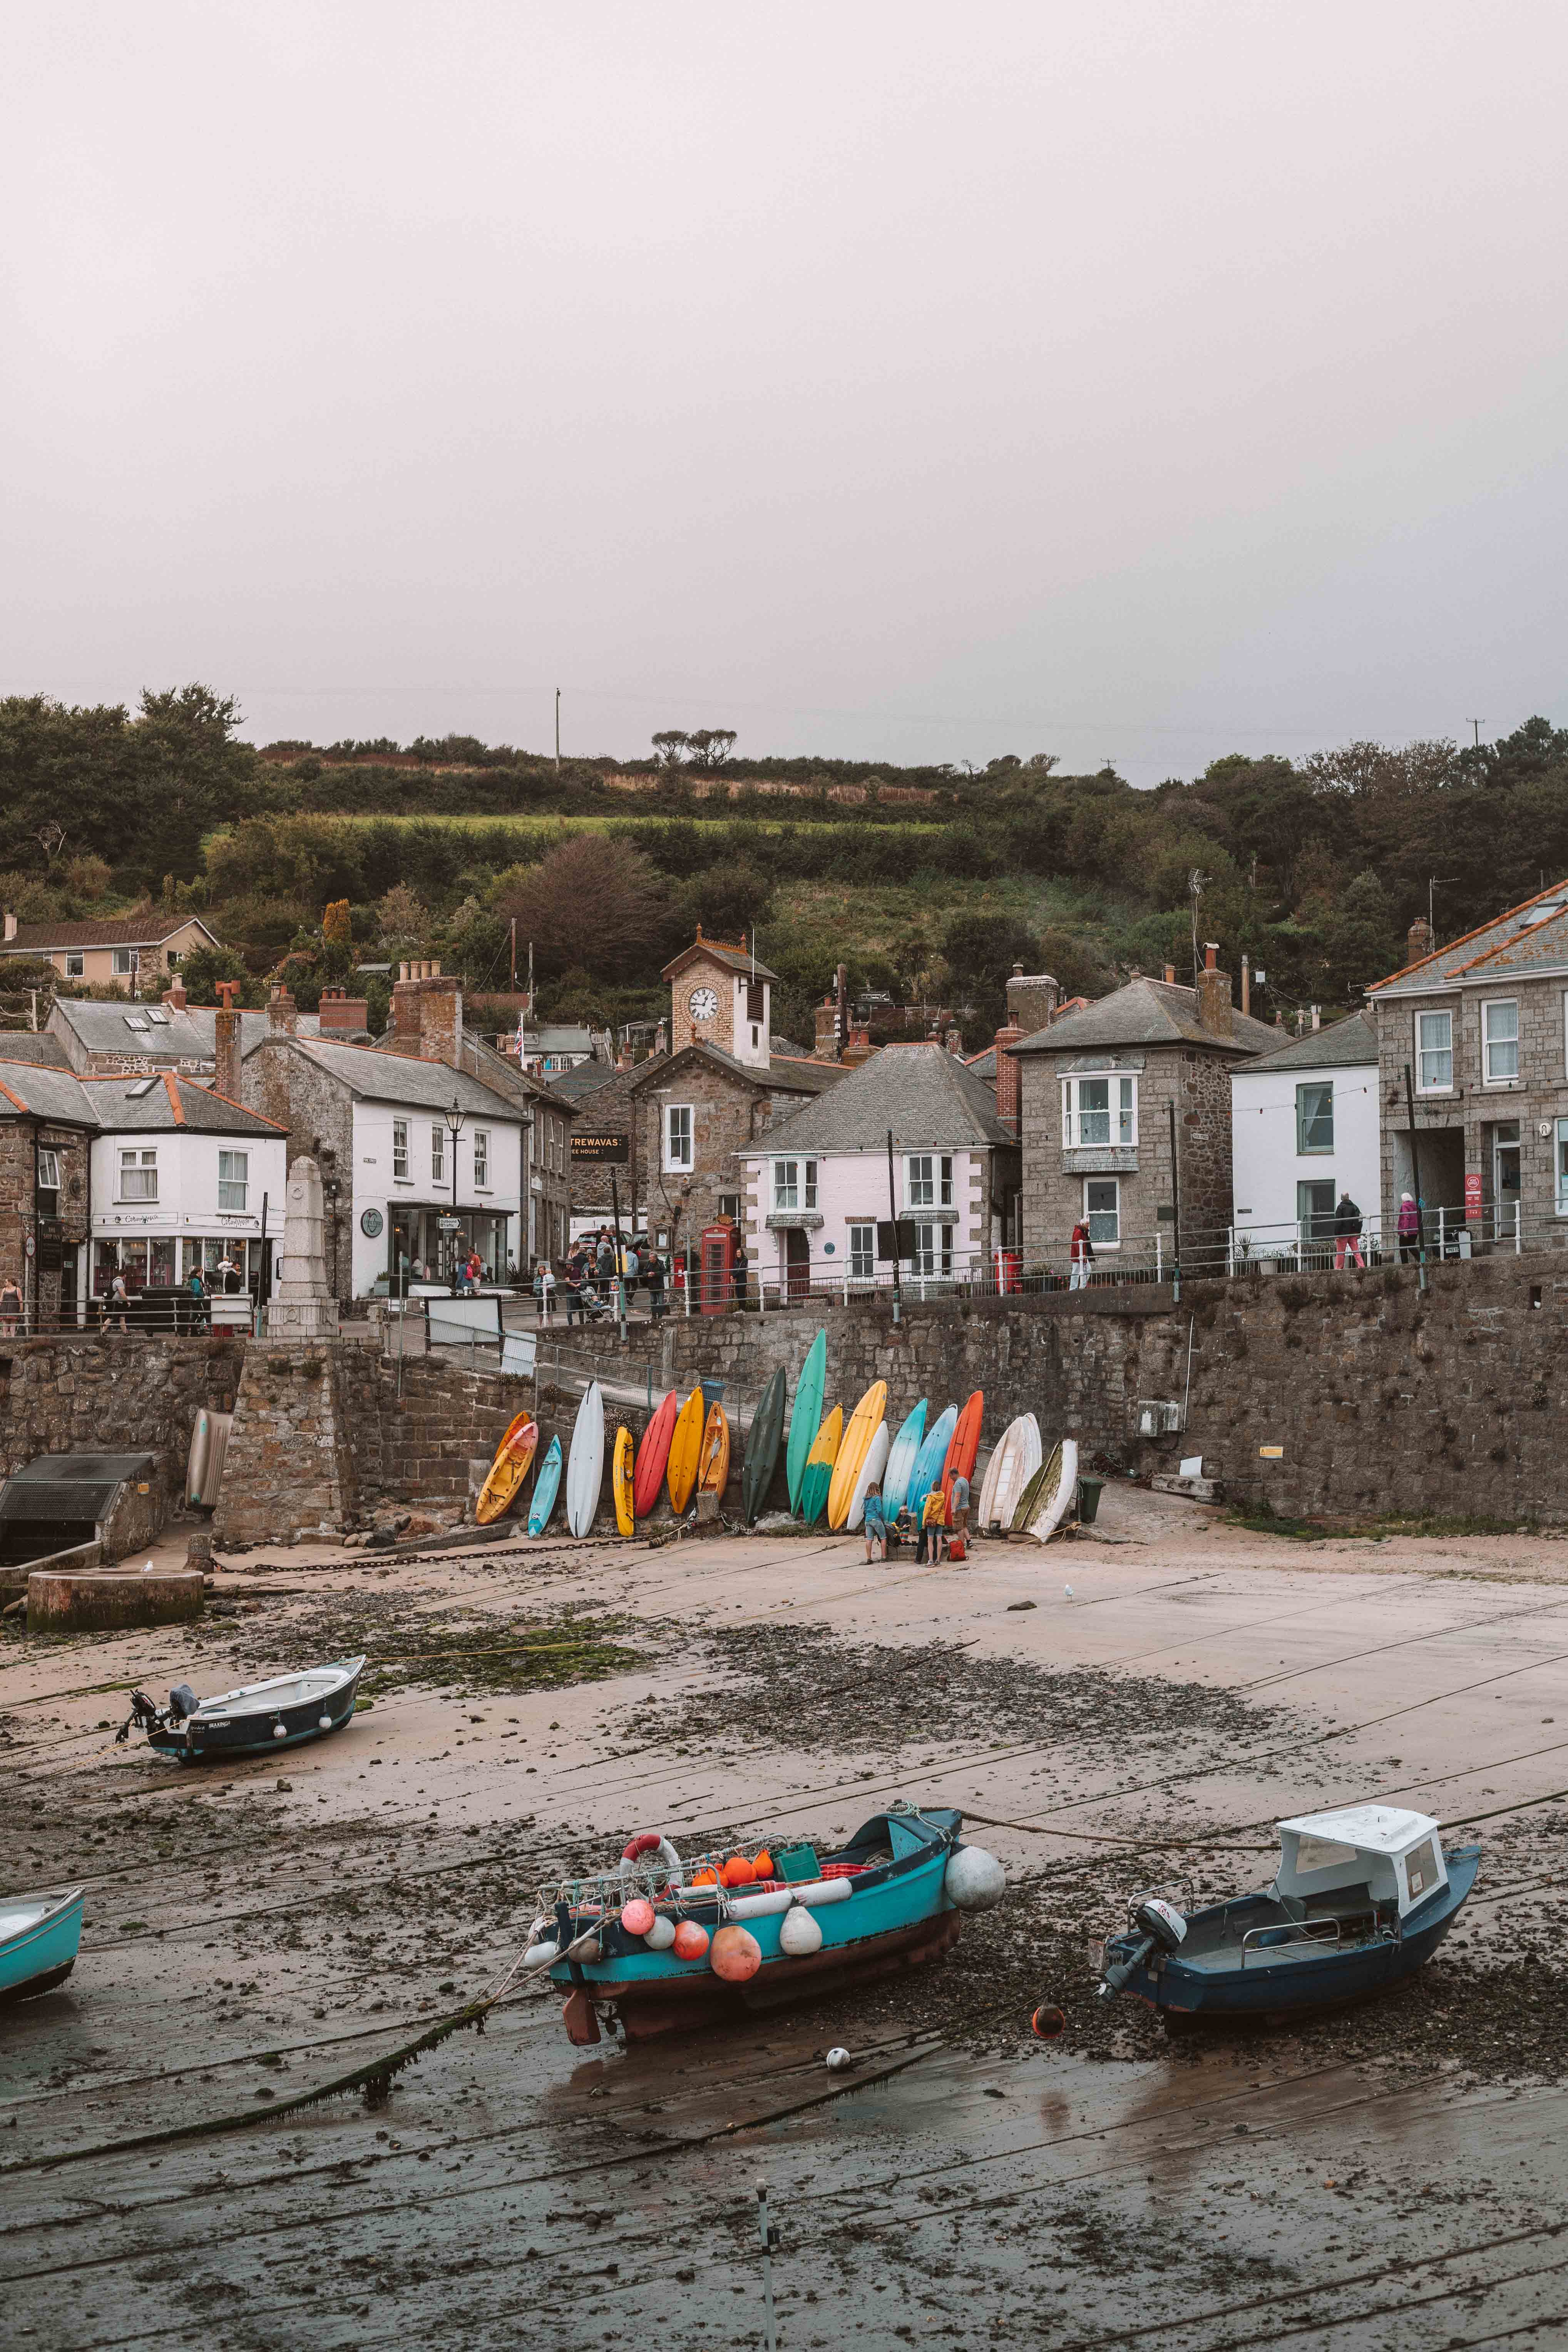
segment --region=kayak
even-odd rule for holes
[[[670,1443],[667,1465],[667,1482],[671,1507],[678,1515],[685,1511],[696,1484],[704,1428],[705,1406],[701,1386],[695,1385],[676,1419]]]
[[[542,1533],[547,1526],[555,1504],[562,1478],[563,1458],[559,1437],[553,1437],[540,1466],[528,1520],[528,1533],[534,1537]]]
[[[625,1538],[634,1534],[633,1480],[634,1446],[630,1433],[624,1425],[617,1429],[612,1465],[612,1486],[618,1533]]]
[[[1037,1419],[1032,1412],[1017,1416],[1008,1426],[991,1456],[983,1483],[975,1527],[982,1531],[996,1526],[1009,1528],[1024,1487],[1041,1465],[1042,1444]]]
[[[822,1328],[808,1350],[798,1379],[789,1429],[786,1460],[790,1509],[798,1511],[805,1466],[820,1426],[826,1386],[827,1331]]]
[[[742,1516],[747,1526],[754,1523],[764,1503],[774,1475],[782,1440],[786,1396],[786,1375],[782,1366],[772,1375],[764,1388],[747,1435],[742,1476]]]
[[[931,1490],[940,1485],[957,1419],[957,1409],[950,1405],[928,1429],[910,1478],[906,1500],[918,1523],[921,1517],[923,1504]]]
[[[843,1408],[836,1406],[821,1424],[808,1457],[802,1486],[802,1515],[808,1527],[823,1515],[827,1500],[833,1471],[841,1441],[843,1426]]]
[[[634,1480],[634,1509],[636,1517],[645,1517],[652,1511],[663,1483],[678,1406],[676,1392],[672,1390],[661,1400],[637,1448]]]
[[[831,1528],[841,1529],[850,1525],[851,1502],[875,1434],[884,1423],[888,1383],[877,1381],[865,1392],[846,1426],[835,1462],[827,1502],[827,1519]]]
[[[863,1523],[868,1493],[872,1484],[881,1482],[889,1448],[889,1435],[885,1419],[874,1433],[851,1495],[845,1528],[848,1532],[859,1529]]]
[[[882,1483],[885,1513],[890,1523],[907,1500],[910,1479],[922,1445],[929,1406],[928,1400],[921,1398],[904,1421],[891,1442]]]
[[[566,1513],[569,1528],[575,1537],[586,1536],[591,1530],[599,1505],[603,1476],[605,1422],[602,1388],[596,1381],[591,1383],[581,1401],[575,1423],[566,1470]]]
[[[952,1491],[954,1479],[961,1475],[967,1481],[972,1481],[982,1432],[984,1411],[984,1391],[976,1391],[971,1394],[957,1420],[943,1464],[941,1483],[946,1505],[944,1518],[946,1524],[952,1524]]]
[[[728,1484],[731,1454],[731,1433],[728,1421],[721,1405],[716,1402],[710,1408],[704,1431],[699,1462],[698,1486],[700,1491],[711,1493],[721,1498]]]
[[[538,1426],[527,1412],[518,1414],[507,1428],[477,1501],[475,1515],[477,1525],[489,1525],[505,1515],[514,1501],[530,1468],[538,1441]]]

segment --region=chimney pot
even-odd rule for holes
[[[14,911],[8,908],[4,912],[4,937],[5,941],[11,941],[16,939],[18,927],[17,919]]]
[[[182,1011],[185,1009],[187,999],[183,981],[176,976],[168,990],[163,992],[163,1003],[173,1009]]]
[[[1431,926],[1425,918],[1418,917],[1411,923],[1407,935],[1405,962],[1406,968],[1422,961],[1434,952],[1435,941]]]
[[[1165,984],[1173,986],[1175,982],[1175,967],[1168,962],[1164,967],[1163,975]]]
[[[1216,969],[1218,947],[1215,942],[1206,942],[1205,946],[1205,970],[1212,971]]]

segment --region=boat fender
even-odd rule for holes
[[[848,2069],[854,2063],[850,2053],[843,2046],[836,2046],[827,2051],[824,2063],[829,2071],[838,2072]]]
[[[658,1951],[668,1950],[675,1944],[677,1931],[676,1924],[665,1915],[656,1913],[645,1937],[645,1943],[647,1948]]]
[[[669,1868],[671,1883],[678,1885],[682,1883],[684,1864],[674,1845],[668,1836],[659,1832],[642,1832],[633,1837],[624,1849],[620,1868],[622,1876],[628,1875],[638,1862],[656,1852],[661,1854]]]
[[[950,1901],[961,1911],[978,1912],[989,1909],[1000,1902],[1005,1890],[1005,1872],[998,1860],[984,1849],[967,1844],[956,1848],[946,1866],[943,1884]]]
[[[761,1967],[762,1956],[759,1942],[743,1927],[731,1924],[720,1927],[714,1935],[709,1955],[710,1965],[715,1974],[726,1982],[743,1983],[755,1975]]]
[[[288,1738],[287,1727],[282,1721],[275,1723],[273,1729],[273,1736],[276,1740]]]
[[[629,1935],[645,1938],[655,1923],[655,1915],[652,1905],[644,1897],[637,1896],[627,1902],[622,1908],[619,1915],[621,1927]]]
[[[792,1958],[811,1956],[821,1948],[824,1938],[820,1924],[806,1906],[795,1904],[786,1911],[781,1923],[779,1939],[781,1951]]]
[[[683,1959],[700,1959],[707,1954],[710,1941],[708,1931],[699,1922],[683,1919],[676,1928],[672,1941],[675,1957]]]

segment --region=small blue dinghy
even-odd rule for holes
[[[0,2001],[20,2000],[45,1993],[68,1978],[77,1960],[82,1923],[83,1889],[79,1887],[63,1895],[45,1894],[0,1897]]]
[[[545,1530],[556,1501],[562,1477],[563,1452],[559,1438],[555,1436],[552,1441],[539,1470],[528,1519],[528,1534],[536,1538]]]
[[[1107,1939],[1101,1969],[1100,1995],[1126,1990],[1173,2020],[1283,2014],[1356,2000],[1409,1978],[1429,1958],[1452,1925],[1477,1880],[1480,1848],[1466,1845],[1445,1856],[1436,1820],[1404,1809],[1368,1803],[1279,1822],[1282,1857],[1271,1887],[1186,1913],[1155,1894],[1132,1898],[1130,1930]]]

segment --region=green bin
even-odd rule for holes
[[[1102,1479],[1079,1476],[1077,1486],[1078,1517],[1080,1524],[1090,1525],[1095,1522],[1104,1483]]]

